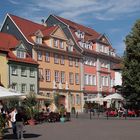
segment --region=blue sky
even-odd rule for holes
[[[0,3],[0,25],[1,25],[7,12],[8,13],[9,13],[41,23],[41,19],[46,19],[49,15],[50,14],[55,14],[74,21],[76,22],[92,28],[101,33],[105,33],[108,37],[109,38],[111,43],[112,43],[112,47],[116,49],[117,54],[122,55],[125,48],[124,41],[123,41],[128,33],[130,32],[132,27],[137,19],[140,19],[140,0],[1,0]]]

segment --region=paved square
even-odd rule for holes
[[[91,120],[87,118],[81,118],[79,117],[78,119],[74,118],[69,122],[61,123],[60,122],[54,123],[44,123],[33,126],[25,126],[25,129],[26,131],[24,135],[25,140],[140,140],[140,119],[127,120],[121,119],[122,120],[114,119],[108,119],[110,120],[102,119],[93,119]],[[5,140],[8,139],[15,139],[12,134],[11,136],[11,131],[10,129],[10,133],[6,133],[5,138]]]

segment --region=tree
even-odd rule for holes
[[[123,65],[122,77],[123,79],[123,92],[125,96],[127,99],[136,103],[140,102],[140,20],[137,20],[133,27],[131,31],[126,37],[125,41],[126,49],[124,54]]]

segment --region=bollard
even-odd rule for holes
[[[107,121],[108,119],[108,112],[107,110],[106,117],[107,115]]]
[[[90,112],[90,121],[92,119],[91,114],[91,109]]]
[[[76,113],[76,118],[78,118],[78,110]]]

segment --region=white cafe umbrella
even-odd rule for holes
[[[99,94],[96,94],[98,95],[94,98],[89,99],[86,101],[95,102],[100,104],[104,104],[103,103],[104,98]]]
[[[109,95],[104,98],[104,101],[111,100],[124,100],[124,98],[122,97],[123,96],[117,93],[115,93],[110,95]]]
[[[23,94],[15,92],[16,91],[10,91],[10,90],[0,86],[0,99],[3,98],[16,97],[23,96]]]

